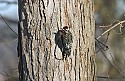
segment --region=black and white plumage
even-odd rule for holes
[[[67,56],[69,57],[71,53],[72,44],[73,42],[72,37],[72,33],[70,32],[68,27],[66,26],[64,26],[63,29],[60,30],[56,33],[55,38],[55,42],[56,44],[60,49],[62,53],[62,58],[63,60],[65,58],[66,60]]]

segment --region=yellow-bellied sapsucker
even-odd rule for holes
[[[63,60],[65,58],[66,60],[67,56],[69,57],[71,53],[72,44],[73,42],[72,38],[72,34],[69,30],[69,27],[68,26],[64,26],[63,28],[56,33],[55,38],[55,42],[56,44],[60,49],[62,53],[62,58]]]

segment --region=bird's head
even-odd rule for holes
[[[64,26],[63,29],[65,32],[68,32],[69,28],[68,26]]]

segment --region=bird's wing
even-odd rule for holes
[[[55,41],[56,45],[61,49],[62,52],[62,46],[63,48],[62,41],[62,31],[60,30],[56,33],[55,37]]]

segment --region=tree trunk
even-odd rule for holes
[[[18,47],[19,61],[19,67],[20,81],[95,81],[96,76],[95,67],[95,43],[94,36],[95,32],[94,17],[94,7],[93,0],[18,0],[19,2],[19,42]],[[62,54],[58,46],[56,48],[55,39],[55,33],[63,27],[64,26],[69,26],[71,31],[73,35],[73,45],[71,51],[71,55],[66,59],[62,60],[58,60],[62,58]]]

